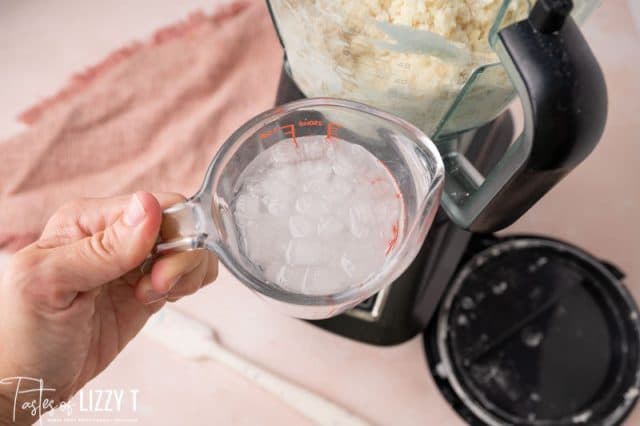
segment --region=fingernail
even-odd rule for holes
[[[182,275],[180,275],[174,278],[174,279],[170,281],[169,285],[169,289],[168,291],[172,290],[179,281],[181,279]]]
[[[146,215],[146,212],[144,208],[137,195],[138,194],[134,194],[131,199],[127,208],[124,213],[124,222],[129,226],[133,227],[141,223],[144,219]]]
[[[149,304],[154,303],[165,298],[166,298],[166,294],[161,294],[155,291],[153,288],[149,287],[144,289],[143,297],[145,301],[144,304]]]
[[[166,296],[163,295],[155,299],[144,302],[145,305],[149,305],[166,299]]]

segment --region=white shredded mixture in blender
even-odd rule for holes
[[[361,284],[384,264],[385,259],[394,249],[402,232],[403,202],[396,182],[384,165],[373,155],[361,146],[333,137],[329,141],[325,136],[315,135],[283,140],[258,155],[242,174],[237,183],[238,192],[232,205],[232,211],[241,236],[241,249],[245,256],[261,270],[264,278],[291,292],[312,295],[331,295]]]
[[[307,96],[329,96],[356,100],[394,113],[410,121],[431,136],[476,67],[499,62],[489,45],[488,36],[503,0],[273,0],[271,4],[284,40],[288,59],[296,82]],[[514,91],[502,65],[487,68],[469,91],[447,126],[462,130],[483,124],[496,116],[512,99]],[[440,57],[421,53],[404,53],[379,46],[376,42],[388,40],[387,35],[376,29],[376,21],[401,25],[414,30],[426,30],[448,39],[467,51],[471,59],[464,63],[448,61]],[[526,18],[530,3],[526,0],[512,0],[505,12],[502,26]]]

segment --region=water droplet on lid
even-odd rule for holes
[[[531,327],[524,327],[521,333],[522,340],[526,346],[531,347],[538,347],[541,342],[543,338],[543,334],[542,332]]]
[[[506,291],[508,287],[508,283],[506,281],[502,281],[492,286],[492,290],[493,294],[497,295],[501,295],[502,294]]]
[[[468,321],[467,317],[463,314],[462,314],[458,316],[457,320],[457,324],[461,326],[465,326],[468,325]]]
[[[533,300],[538,298],[542,295],[542,291],[541,287],[536,287],[530,291],[528,297]]]
[[[472,298],[468,297],[464,297],[461,301],[461,305],[463,309],[468,310],[474,309],[476,305]]]
[[[534,392],[533,391],[530,395],[530,399],[535,402],[539,402],[540,400],[541,399],[539,394]]]

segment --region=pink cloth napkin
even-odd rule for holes
[[[0,144],[0,250],[15,250],[37,239],[49,216],[66,201],[79,197],[96,197],[127,193],[139,190],[180,192],[188,196],[197,190],[210,160],[223,141],[246,120],[273,105],[282,59],[282,52],[263,1],[257,0],[224,6],[210,17],[198,12],[183,22],[157,32],[150,41],[131,45],[117,51],[98,65],[77,76],[59,94],[24,113],[21,118],[32,126],[27,131]]]

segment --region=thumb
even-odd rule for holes
[[[138,192],[132,196],[123,212],[116,221],[101,231],[68,245],[53,248],[46,260],[54,263],[60,283],[67,287],[63,290],[80,292],[90,290],[120,277],[141,264],[151,251],[157,238],[162,218],[162,210],[157,200],[150,194],[146,192]]]

